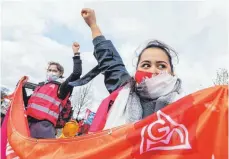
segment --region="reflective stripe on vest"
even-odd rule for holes
[[[37,110],[41,111],[50,115],[57,119],[59,115],[60,114],[58,114],[55,112],[47,108],[40,105],[39,105],[32,103],[33,104],[29,104],[29,108],[30,107]]]
[[[56,100],[52,97],[42,93],[36,93],[34,94],[33,95],[33,96],[41,98],[46,100],[58,106],[60,105],[60,102]]]

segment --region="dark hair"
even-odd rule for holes
[[[175,53],[176,57],[177,55],[176,51],[169,46],[164,43],[157,40],[153,40],[149,42],[148,43],[140,53],[138,57],[137,63],[136,67],[137,67],[140,61],[142,55],[145,50],[149,48],[159,48],[163,50],[166,54],[169,60],[169,65],[170,63],[172,73],[174,73],[174,69],[172,61],[171,52]]]
[[[56,65],[57,68],[60,73],[60,78],[63,78],[64,70],[63,66],[61,65],[57,62],[54,62],[52,61],[48,63],[48,70],[51,65]]]

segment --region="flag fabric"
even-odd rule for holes
[[[63,159],[67,158],[72,159],[80,159],[123,158],[128,159],[132,158],[139,159],[223,159],[228,159],[228,86],[217,86],[205,89],[189,95],[173,103],[140,121],[106,130],[69,139],[36,139],[29,137],[27,121],[23,118],[25,117],[23,106],[22,91],[22,83],[28,79],[23,77],[16,89],[14,97],[11,105],[7,127],[7,137],[12,148],[20,158],[46,158]]]
[[[91,125],[96,113],[92,112],[91,110],[87,108],[86,111],[84,121],[85,124]]]
[[[19,157],[14,151],[9,143],[8,139],[7,138],[7,126],[9,115],[9,110],[11,109],[8,109],[8,111],[6,113],[3,123],[1,127],[1,136],[0,140],[1,144],[1,159],[19,159]],[[11,99],[10,97],[9,99]]]

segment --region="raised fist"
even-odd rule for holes
[[[84,8],[83,10],[82,8],[81,14],[85,21],[88,25],[90,27],[96,26],[96,18],[94,10],[93,10],[89,8]]]
[[[75,53],[79,52],[80,45],[76,42],[75,41],[72,45],[73,53]]]

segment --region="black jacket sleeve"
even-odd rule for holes
[[[27,92],[28,88],[29,90],[34,91],[34,90],[36,87],[38,85],[30,82],[26,82],[23,86],[22,88],[23,98],[24,104],[27,109],[27,107],[28,101],[31,96],[30,94],[28,97]]]
[[[73,69],[73,73],[61,84],[59,89],[58,96],[61,99],[65,99],[69,93],[71,94],[73,90],[73,86],[70,86],[69,83],[70,82],[74,81],[80,78],[80,77],[82,73],[82,62],[80,58],[80,56],[74,56],[73,59],[74,64]]]
[[[94,55],[98,63],[99,68],[104,76],[105,80],[104,78],[105,85],[108,91],[111,93],[118,88],[126,83],[131,77],[127,71],[123,62],[122,59],[114,46],[110,40],[106,40],[104,36],[98,36],[93,40],[94,48]]]

